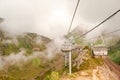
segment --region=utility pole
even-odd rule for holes
[[[71,65],[72,67],[71,55],[71,50],[69,53],[69,74],[70,76],[72,72],[72,68]],[[72,51],[71,47],[71,44],[70,42],[70,46],[69,46]]]
[[[64,56],[65,68],[67,66],[67,62],[68,54],[66,53],[65,52]]]

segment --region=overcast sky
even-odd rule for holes
[[[5,19],[3,23],[0,24],[0,28],[1,27],[9,31],[14,33],[29,32],[34,32],[42,35],[49,36],[52,38],[57,37],[55,36],[60,36],[67,33],[68,27],[69,27],[73,12],[77,2],[77,0],[0,0],[0,17],[1,17]],[[77,26],[83,24],[81,25],[86,25],[83,27],[88,30],[90,29],[100,22],[113,13],[119,9],[120,9],[120,0],[81,0],[76,16],[73,24],[72,29],[73,29]],[[108,31],[108,32],[116,29],[120,28],[120,13],[118,13],[118,14],[104,24],[99,28],[98,27],[95,31],[91,33],[91,35],[97,33],[104,29]],[[83,26],[79,26],[81,27]]]

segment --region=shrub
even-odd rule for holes
[[[45,78],[45,80],[59,80],[59,73],[55,71],[52,72],[52,73]]]

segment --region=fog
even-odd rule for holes
[[[40,56],[45,56],[50,59],[54,57],[54,55],[58,52],[57,50],[61,48],[61,43],[62,45],[65,40],[61,37],[67,33],[74,10],[77,3],[77,0],[0,0],[0,19],[3,18],[4,20],[0,25],[0,30],[1,28],[11,33],[16,34],[20,34],[25,32],[29,32],[36,33],[41,35],[46,36],[54,40],[54,42],[47,45],[47,49],[43,52],[35,52],[31,55],[27,57],[23,54],[26,52],[22,51],[17,54],[12,54],[6,57],[2,57],[4,58],[3,61],[1,56],[0,59],[0,68],[7,64],[7,63],[11,62],[11,65],[13,65],[17,63],[22,60],[25,61],[26,61],[39,55]],[[81,0],[72,26],[71,31],[77,26],[80,26],[81,30],[84,29],[85,31],[89,30],[95,26],[109,16],[119,9],[120,9],[120,0]],[[93,31],[87,35],[87,39],[91,38],[98,35],[103,31],[106,33],[120,29],[120,12],[117,14],[109,20]],[[38,41],[36,41],[36,43],[41,43]],[[116,33],[119,34],[119,32]],[[15,39],[14,42],[16,41]]]
[[[4,21],[1,25],[0,23],[0,27],[10,32],[17,34],[24,32],[33,32],[53,38],[61,36],[67,33],[67,30],[69,26],[72,16],[73,12],[77,2],[77,0],[0,0],[0,17],[4,18]],[[90,29],[100,22],[113,13],[119,9],[120,9],[120,0],[89,0],[91,1],[85,0],[81,0],[78,10],[76,14],[74,22],[72,28],[73,29],[77,26],[81,24],[87,25],[86,29],[88,30]],[[120,13],[118,13],[118,14],[104,24],[99,28],[98,28],[93,32],[89,35],[94,35],[94,33],[99,33],[100,31],[104,29],[108,31],[109,30],[117,29],[120,28],[120,22],[119,24],[120,18]],[[58,13],[57,17],[54,18],[56,19],[52,19],[54,16],[54,14],[51,14],[55,11],[62,14],[59,15]],[[63,14],[64,14],[64,16],[60,15]],[[61,13],[62,12],[64,13]]]
[[[22,50],[18,53],[11,53],[11,54],[7,56],[2,56],[1,54],[0,59],[0,70],[2,70],[5,66],[8,67],[12,65],[21,66],[28,62],[29,61],[35,58],[42,58],[48,60],[52,60],[55,56],[56,55],[60,53],[59,49],[60,45],[59,44],[61,43],[57,44],[56,46],[56,43],[58,43],[57,40],[54,42],[52,42],[45,46],[48,48],[41,52],[39,51],[33,51],[33,53],[27,56],[24,54],[26,54],[26,50],[24,49],[20,49]]]

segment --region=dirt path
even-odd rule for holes
[[[105,57],[103,57],[104,62],[110,69],[110,70],[118,75],[119,79],[120,80],[120,66],[111,61],[106,55]]]

